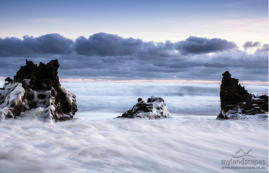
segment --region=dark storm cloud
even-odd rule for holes
[[[205,38],[195,37],[191,36],[184,41],[181,41],[176,44],[176,49],[180,51],[183,54],[199,54],[216,52],[223,51],[230,49],[233,49],[237,47],[235,43],[231,42],[221,39],[215,38],[211,39]]]
[[[255,42],[249,41],[247,42],[242,46],[245,48],[245,51],[246,49],[260,46],[260,42]]]
[[[76,41],[72,41],[57,34],[50,34],[39,37],[24,37],[24,39],[10,38],[0,39],[0,76],[14,76],[18,68],[25,63],[25,55],[36,55],[29,58],[36,63],[45,62],[57,58],[60,63],[60,67],[59,71],[60,77],[69,78],[76,78],[81,77],[86,78],[119,79],[176,79],[221,80],[221,74],[228,69],[233,75],[241,80],[260,80],[267,81],[268,67],[268,58],[267,60],[268,45],[264,45],[251,54],[238,49],[234,43],[221,39],[211,39],[195,37],[190,37],[186,40],[174,43],[168,41],[163,43],[145,42],[139,39],[128,38],[124,38],[111,34],[99,33],[90,36],[89,38],[79,37]]]
[[[96,33],[98,34],[91,35],[88,39],[84,37],[80,37],[75,41],[74,50],[78,55],[99,56],[117,56],[136,55],[145,56],[149,55],[160,56],[167,56],[171,54],[174,50],[174,44],[168,41],[164,43],[144,42],[139,39],[127,38],[123,38],[113,34],[101,33]]]
[[[14,38],[14,37],[7,38],[1,39],[0,37],[0,56],[6,57],[11,56],[26,56],[33,55],[54,54],[66,54],[71,52],[72,50],[72,44],[73,44],[72,40],[65,38],[62,36],[58,34],[48,34],[38,37],[34,37],[24,36],[23,39]]]
[[[126,39],[113,34],[99,33],[93,35],[88,38],[82,37],[78,38],[75,43],[75,53],[82,55],[86,55],[93,56],[91,55],[108,56],[115,56],[132,55],[137,54],[147,56],[147,55],[152,56],[152,55],[159,56],[167,56],[175,54],[177,50],[178,51],[183,54],[202,54],[223,51],[237,47],[235,43],[220,39],[215,38],[211,39],[196,37],[190,37],[186,40],[175,43],[172,43],[168,41],[164,43],[143,42],[142,40],[130,38]]]
[[[84,37],[80,37],[76,40],[75,45],[75,51],[79,54],[92,56],[90,55],[110,56],[114,56],[131,55],[138,51],[141,48],[143,44],[142,40],[130,38],[126,39],[120,37],[116,35],[103,33],[98,33],[91,36],[87,39]]]
[[[221,39],[211,39],[196,37],[190,37],[186,40],[175,43],[172,43],[168,41],[164,43],[144,42],[140,39],[128,38],[123,38],[113,34],[102,33],[92,34],[89,38],[81,37],[77,38],[75,42],[58,34],[49,34],[38,37],[34,37],[24,36],[23,39],[13,38],[14,37],[8,38],[0,39],[0,56],[28,56],[33,55],[54,54],[67,54],[74,53],[79,55],[96,56],[115,56],[136,55],[148,57],[155,56],[172,56],[176,54],[202,54],[223,51],[230,49],[236,48],[236,45],[232,42]]]

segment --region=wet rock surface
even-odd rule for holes
[[[72,119],[75,114],[77,110],[76,96],[71,93],[61,86],[58,75],[58,69],[60,65],[57,60],[53,60],[46,64],[42,63],[41,61],[39,65],[34,64],[32,61],[26,61],[26,65],[21,67],[14,77],[14,79],[6,78],[4,86],[0,91],[0,118],[4,119],[7,118],[16,118],[26,116],[36,116],[43,119],[50,119],[55,121],[59,121]]]
[[[147,102],[144,101],[140,98],[138,98],[138,102],[129,110],[122,114],[122,116],[117,117],[119,118],[146,118],[151,119],[168,118],[169,116],[168,108],[167,107],[165,102],[163,98],[159,97],[153,97],[153,96],[149,98],[148,97]]]
[[[243,115],[248,115],[263,114],[268,111],[268,96],[264,95],[258,96],[253,95],[255,94],[250,94],[244,87],[239,84],[239,80],[231,77],[231,74],[227,71],[222,74],[222,77],[223,75],[222,82],[220,88],[221,111],[218,116],[217,119],[227,119],[238,118]]]

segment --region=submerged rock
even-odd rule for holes
[[[14,118],[28,116],[36,116],[43,119],[50,119],[56,121],[68,120],[73,118],[77,109],[76,96],[71,93],[61,86],[58,76],[58,72],[59,64],[57,60],[53,60],[46,64],[42,63],[41,61],[39,65],[34,64],[32,61],[26,61],[26,65],[21,67],[12,80],[11,78],[6,78],[4,86],[0,91],[0,119],[10,118]]]
[[[138,98],[138,100],[137,104],[134,105],[133,108],[127,111],[117,118],[146,118],[151,119],[168,118],[169,116],[169,114],[168,109],[165,102],[163,98],[159,97],[155,97],[151,96],[153,97],[148,98],[147,102],[145,102],[141,99],[143,98]]]
[[[232,78],[230,73],[227,71],[222,74],[222,77],[223,75],[222,82],[220,88],[221,111],[217,118],[220,119],[224,119],[237,118],[241,116],[248,115],[262,114],[266,112],[268,112],[268,96],[264,95],[258,96],[248,93],[248,92],[245,88],[240,85],[238,79]]]

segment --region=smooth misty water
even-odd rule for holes
[[[28,119],[18,120],[4,120],[0,122],[0,173],[67,173],[71,172],[82,173],[172,173],[182,172],[187,173],[207,172],[211,173],[222,172],[267,172],[267,166],[263,169],[222,169],[221,160],[230,160],[232,155],[240,149],[247,151],[251,148],[251,154],[255,159],[268,161],[268,127],[267,118],[263,115],[251,116],[243,120],[236,120],[220,121],[215,119],[219,111],[219,85],[175,84],[151,83],[107,83],[97,82],[95,83],[61,83],[64,87],[76,94],[79,110],[74,120],[56,123]],[[138,97],[145,99],[153,95],[164,97],[173,118],[157,120],[133,119],[113,119],[123,112],[132,107]],[[250,85],[245,87],[251,92],[261,94],[267,92],[267,86]]]
[[[185,84],[145,83],[110,83],[106,82],[84,83],[70,83],[66,82],[61,84],[74,93],[77,97],[79,111],[77,116],[82,116],[90,119],[109,118],[117,116],[129,109],[137,102],[137,98],[140,97],[145,100],[151,96],[159,96],[164,98],[170,112],[173,116],[188,115],[201,115],[216,116],[219,112],[220,108],[219,89],[219,84]],[[253,93],[260,94],[267,93],[267,86],[247,85],[246,89]]]

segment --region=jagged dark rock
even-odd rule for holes
[[[222,74],[222,77],[223,75],[222,82],[220,88],[221,111],[217,118],[218,119],[226,119],[237,118],[241,115],[249,115],[262,114],[266,112],[268,112],[268,96],[264,95],[258,96],[248,93],[248,92],[244,87],[239,84],[239,80],[231,77],[231,74],[227,71]]]
[[[38,118],[51,119],[57,121],[67,120],[72,119],[76,111],[77,111],[76,96],[71,93],[62,87],[59,81],[58,72],[59,64],[57,60],[53,60],[46,64],[40,62],[39,66],[30,61],[26,60],[26,65],[21,67],[14,77],[13,81],[10,77],[5,79],[4,87],[0,91],[0,118],[14,118],[26,116],[33,114],[38,115]]]
[[[167,118],[169,117],[169,113],[165,102],[163,98],[159,97],[155,97],[151,96],[153,97],[148,98],[147,102],[145,102],[141,99],[143,98],[138,98],[138,100],[137,104],[134,105],[133,108],[127,111],[117,118],[145,118],[152,119]]]

